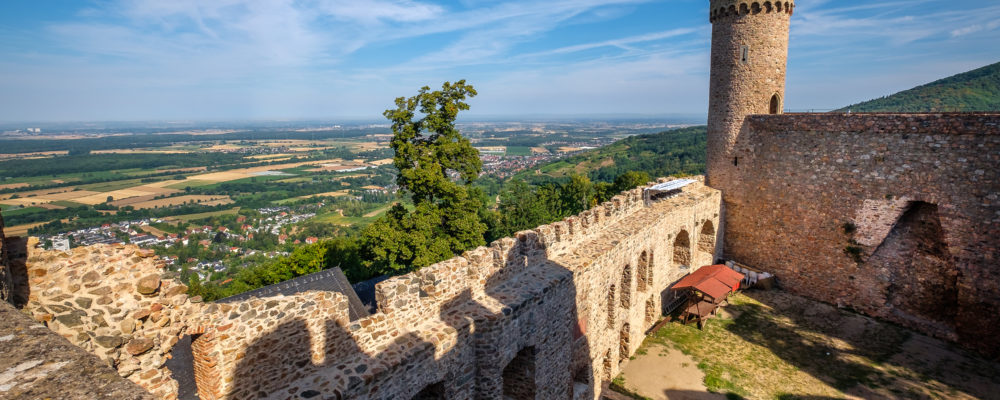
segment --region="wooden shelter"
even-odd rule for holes
[[[678,281],[671,289],[676,290],[688,290],[688,300],[681,315],[682,322],[686,324],[692,318],[696,319],[700,328],[703,320],[713,315],[719,306],[725,302],[729,294],[738,290],[744,275],[730,269],[724,265],[712,265],[702,267]]]

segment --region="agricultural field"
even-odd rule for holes
[[[213,133],[183,135],[194,140],[151,147],[99,148],[82,154],[67,155],[59,151],[32,151],[0,158],[0,205],[9,226],[21,225],[20,230],[32,229],[35,233],[56,233],[62,229],[81,228],[137,218],[170,218],[176,215],[210,214],[239,207],[253,208],[296,204],[316,198],[357,196],[354,191],[381,189],[392,183],[391,152],[386,152],[385,145],[362,136],[320,139],[324,135],[316,132],[301,133],[318,139],[211,140],[219,136],[236,135],[231,132]],[[85,135],[68,135],[49,142],[52,147],[62,147],[68,143],[106,145]],[[132,139],[127,135],[113,135],[100,138],[126,142]]]
[[[265,264],[299,249],[303,244],[356,233],[382,216],[398,201],[412,209],[408,198],[397,191],[388,125],[368,125],[342,129],[217,129],[155,132],[152,128],[148,134],[71,132],[39,138],[0,139],[0,162],[0,204],[10,235],[36,235],[46,247],[56,240],[69,239],[71,247],[100,243],[132,242],[154,250],[185,283],[196,277],[203,282],[221,283],[256,265]],[[583,129],[571,124],[547,128],[502,123],[461,127],[463,132],[480,152],[485,180],[495,185],[484,189],[491,198],[496,196],[503,180],[516,173],[569,156],[558,149],[578,149],[603,146],[623,137],[657,129],[643,125],[618,129]],[[568,176],[570,172],[561,168],[551,176]]]
[[[506,146],[506,155],[517,156],[529,156],[533,154],[532,148],[527,146]]]

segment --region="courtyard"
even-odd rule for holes
[[[952,344],[846,310],[779,291],[759,291],[752,290],[730,296],[728,305],[707,321],[702,331],[693,323],[685,325],[672,321],[649,335],[614,384],[637,398],[662,399],[840,399],[905,398],[1000,399],[1000,363],[983,359]]]

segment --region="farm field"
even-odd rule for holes
[[[182,222],[186,223],[195,220],[225,215],[235,215],[240,209],[240,207],[234,207],[234,208],[225,210],[209,212],[179,215],[164,218],[163,220],[169,222]]]
[[[0,160],[0,205],[9,224],[23,231],[35,228],[55,233],[60,229],[76,229],[115,221],[151,217],[164,218],[197,219],[232,213],[242,207],[295,206],[321,196],[343,198],[364,186],[380,188],[391,180],[378,166],[392,164],[391,153],[378,152],[386,147],[374,141],[349,136],[342,139],[294,139],[184,142],[152,147],[100,148],[82,155],[64,156],[65,152],[33,152],[10,156],[9,161]],[[71,135],[54,140],[87,141],[95,136]],[[126,140],[129,134],[116,134],[105,137]],[[318,133],[307,132],[303,136],[324,136]],[[198,137],[212,137],[216,133],[207,133]],[[49,157],[48,159],[28,160],[33,157]],[[6,162],[22,163],[5,166]]]
[[[191,203],[192,204],[198,204],[210,206],[229,204],[233,203],[233,200],[227,196],[191,195],[185,195],[183,196],[171,197],[159,199],[144,201],[128,204],[132,206],[136,209],[160,208]]]
[[[513,156],[530,156],[533,152],[531,147],[525,146],[506,146],[506,155]]]

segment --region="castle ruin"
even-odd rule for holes
[[[352,319],[344,294],[319,291],[210,304],[186,296],[184,284],[160,277],[161,265],[147,253],[130,246],[95,246],[64,252],[39,251],[30,240],[11,259],[13,277],[22,276],[22,311],[46,326],[52,343],[74,343],[113,366],[120,375],[159,398],[178,398],[179,388],[168,366],[181,341],[189,341],[197,392],[201,399],[506,399],[598,399],[601,383],[612,378],[675,299],[670,285],[699,267],[727,258],[774,274],[789,291],[911,327],[996,357],[1000,339],[1000,113],[910,114],[782,114],[789,25],[795,2],[710,0],[709,18],[713,25],[707,178],[696,178],[669,196],[648,196],[651,184],[625,192],[579,215],[506,238],[420,270],[377,284],[378,312]],[[35,363],[31,367],[60,365],[41,353],[15,347],[0,337],[0,368]],[[59,367],[30,380],[1,383],[16,397],[38,397]],[[109,398],[147,398],[151,395],[122,383]],[[18,332],[40,332],[36,322],[23,322]],[[12,312],[0,301],[0,312]]]

